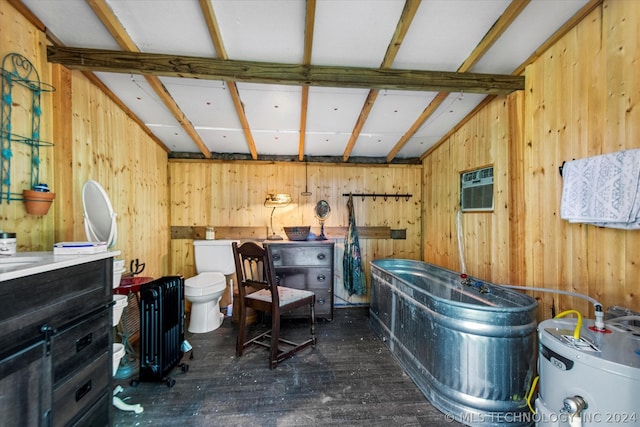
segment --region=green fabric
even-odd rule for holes
[[[345,248],[343,262],[343,278],[344,286],[350,296],[354,294],[359,295],[366,295],[367,291],[365,278],[362,263],[355,217],[353,209],[353,201],[350,194],[347,204],[349,215],[349,224],[345,242]]]

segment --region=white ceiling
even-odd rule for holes
[[[307,5],[316,5],[310,64],[376,68],[381,66],[405,6],[405,0],[217,0],[211,0],[227,59],[292,64],[303,64]],[[351,88],[309,87],[304,143],[304,158],[324,157],[346,159],[398,161],[418,158],[457,124],[487,96],[460,92],[450,94],[395,154],[390,154],[438,93],[381,89],[350,153],[344,154],[370,90]],[[140,52],[222,58],[214,46],[199,0],[22,0],[62,46],[115,50],[123,50],[94,11],[94,5],[104,3]],[[390,68],[456,72],[511,4],[510,0],[422,0]],[[161,82],[213,156],[250,154],[250,143],[242,126],[241,113],[234,107],[229,82],[168,77],[160,77]],[[272,156],[299,157],[303,87],[237,82],[237,87],[258,159]],[[501,36],[468,72],[511,75],[550,37],[586,4],[588,0],[532,0]],[[143,75],[96,72],[96,76],[149,128],[174,156],[204,154]]]

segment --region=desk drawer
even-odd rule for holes
[[[281,286],[312,291],[316,296],[315,313],[317,317],[324,317],[331,321],[332,317],[333,282],[332,284],[332,272],[331,268],[314,267],[310,268],[281,267],[276,269],[276,275],[279,285]],[[295,317],[308,315],[308,307],[303,307],[287,313],[286,316],[290,316]]]
[[[315,291],[317,289],[327,289],[331,290],[332,286],[332,270],[330,267],[326,268],[317,267],[311,268],[287,267],[276,268],[276,275],[279,285],[294,288],[311,290]]]
[[[54,388],[53,409],[53,426],[63,426],[68,424],[77,414],[82,413],[101,397],[109,388],[112,369],[111,352],[107,351],[92,363],[84,367],[79,368],[77,374],[60,384]]]
[[[284,245],[271,245],[271,254],[274,267],[287,266],[331,266],[333,262],[333,246],[329,245],[303,245],[293,244],[289,247]]]
[[[72,374],[79,368],[94,360],[102,353],[109,350],[112,341],[111,332],[111,322],[112,309],[103,309],[103,310],[72,326],[53,335],[51,341],[51,351],[54,365],[53,369],[54,375],[53,382],[55,384]]]

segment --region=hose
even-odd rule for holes
[[[575,314],[578,316],[578,320],[576,326],[574,330],[573,337],[576,341],[580,339],[580,330],[582,326],[582,315],[576,310],[566,310],[556,315],[555,318],[560,318],[565,316],[566,315],[571,314]]]
[[[514,289],[529,291],[546,292],[571,296],[587,300],[588,301],[593,304],[596,318],[595,325],[596,330],[601,331],[605,330],[603,318],[602,304],[595,299],[586,295],[568,291],[558,290],[543,288],[521,286],[517,286],[502,284],[497,285],[499,286]],[[461,271],[461,274],[466,275],[466,266],[464,256],[464,243],[462,225],[462,210],[458,208],[456,219],[456,223],[458,246],[458,252]],[[579,319],[581,324],[582,319],[581,314]]]
[[[540,376],[536,376],[533,380],[528,394],[526,400],[528,406],[531,413],[535,414],[536,412],[534,408],[532,407],[531,403],[531,399],[534,393],[535,389],[536,386]]]
[[[498,286],[514,289],[524,290],[529,291],[533,291],[546,292],[560,294],[576,297],[587,300],[592,303],[596,311],[602,311],[602,304],[593,298],[586,295],[568,291],[550,289],[546,288],[542,288],[522,286],[517,286],[511,285],[501,284]]]
[[[640,315],[628,315],[624,316],[618,317],[608,320],[608,322],[628,321],[639,321],[640,323]]]
[[[460,209],[457,211],[456,222],[458,246],[458,250],[461,273],[466,275],[466,268],[464,256],[464,245],[462,225],[462,210]]]
[[[600,330],[604,330],[604,325],[599,323],[598,312],[602,312],[602,304],[593,298],[586,295],[568,291],[556,290],[552,289],[509,285],[501,284],[498,286],[509,288],[530,291],[547,292],[566,295],[576,297],[587,300],[593,304],[596,315],[596,328]],[[456,219],[456,224],[458,247],[458,251],[461,273],[462,274],[466,274],[466,266],[464,256],[464,242],[462,226],[462,210],[458,208]]]

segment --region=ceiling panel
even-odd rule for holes
[[[510,3],[510,0],[486,0],[480,1],[458,0],[423,0],[415,16],[391,68],[408,69],[416,69],[440,71],[456,71],[462,64]]]
[[[329,156],[342,157],[345,148],[350,138],[351,131],[345,132],[326,131],[322,132],[307,132],[305,139],[305,156]]]
[[[175,125],[179,125],[152,88],[147,82],[144,76],[139,75],[97,72],[96,75],[115,95],[146,124]]]
[[[118,50],[119,48],[116,42],[86,2],[75,0],[59,0],[53,1],[31,0],[23,0],[24,4],[44,23],[50,32],[66,46]]]
[[[294,148],[297,150],[299,139],[299,132],[294,130],[288,131],[257,130],[252,133],[257,151],[262,155],[291,155]]]
[[[375,103],[351,153],[352,156],[363,156],[386,157],[390,150],[411,126],[437,94],[433,92],[420,92],[381,90],[378,95]]]
[[[450,94],[440,106],[418,130],[402,149],[398,152],[398,157],[405,158],[420,156],[442,138],[448,131],[454,127],[470,113],[487,96],[480,94]]]
[[[495,73],[510,74],[528,59],[535,50],[540,46],[583,6],[588,3],[588,0],[564,0],[560,1],[542,0],[533,0],[500,38],[470,71],[482,73]]]
[[[246,83],[238,83],[238,91],[242,100],[247,120],[251,128],[257,151],[261,154],[270,155],[283,155],[297,152],[300,114],[301,88],[294,86],[272,85],[265,85]]]
[[[297,0],[284,0],[274,1],[252,0],[235,1],[223,0],[216,0],[212,2],[219,25],[221,34],[229,59],[276,62],[285,63],[300,63],[303,59],[305,14],[305,2]]]
[[[107,0],[108,4],[120,23],[125,29],[141,52],[175,54],[208,57],[215,57],[216,53],[203,16],[197,0],[164,1],[148,0],[125,1],[121,0]]]
[[[247,83],[238,83],[237,87],[244,105],[244,109],[248,121],[254,131],[275,130],[284,132],[297,131],[299,128],[301,93],[301,88],[296,86],[274,85],[266,85]]]
[[[249,153],[249,149],[247,140],[242,129],[237,129],[211,128],[196,126],[196,130],[210,151],[216,153],[245,153],[243,154]],[[190,152],[198,151],[191,146]]]
[[[310,87],[309,92],[308,112],[307,121],[307,132],[313,132],[342,133],[351,133],[365,101],[369,91],[365,89]]]
[[[237,114],[226,82],[218,81],[162,77],[161,81],[181,109],[195,127],[205,127],[211,130],[220,129],[242,129],[241,124]]]
[[[159,140],[173,152],[191,152],[198,151],[190,138],[182,127],[178,125],[167,125],[151,124],[147,126]]]
[[[144,76],[99,72],[95,75],[148,127],[155,136],[159,139],[172,151],[198,151],[193,142],[147,82]]]
[[[353,1],[318,0],[316,10],[316,16],[313,43],[312,64],[321,65],[342,65],[366,67],[380,67],[389,43],[393,35],[405,2],[395,0]]]

